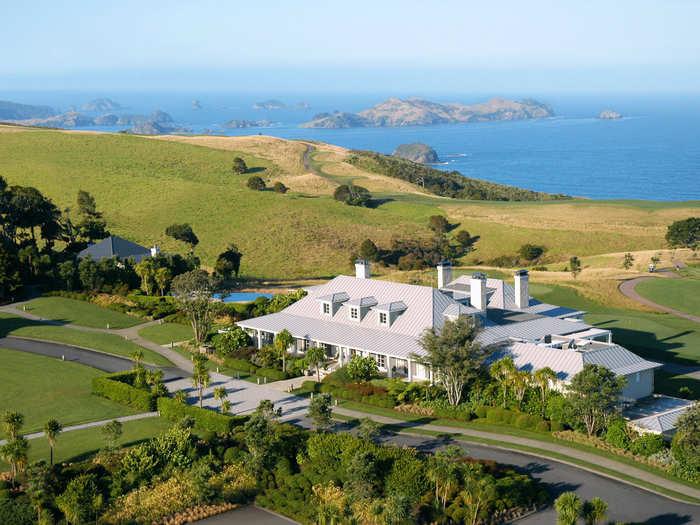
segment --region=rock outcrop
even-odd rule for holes
[[[619,119],[623,116],[619,113],[609,109],[606,109],[600,113],[599,118],[602,119],[610,120]]]
[[[286,109],[286,105],[282,102],[278,100],[274,99],[269,99],[269,100],[258,102],[253,105],[253,109],[258,110],[277,110]]]
[[[426,144],[425,143],[414,143],[399,145],[393,153],[393,156],[419,163],[424,164],[438,163],[439,159],[437,154],[433,148]]]
[[[262,127],[267,127],[275,125],[278,125],[278,123],[267,120],[259,120],[255,121],[247,120],[237,120],[235,119],[222,124],[222,128],[235,129],[249,128]]]
[[[83,111],[100,112],[111,111],[115,111],[121,109],[120,104],[108,98],[99,98],[91,101],[85,104],[82,108]]]

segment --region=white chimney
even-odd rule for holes
[[[471,306],[479,310],[485,310],[487,305],[486,284],[486,276],[482,273],[473,273],[470,281],[471,289],[470,298]]]
[[[529,307],[529,275],[527,270],[519,270],[514,273],[515,284],[514,282],[515,294],[515,303],[517,308],[521,309]]]
[[[370,264],[368,260],[362,259],[357,259],[355,264],[356,274],[356,278],[361,279],[370,279]]]
[[[444,261],[437,264],[437,272],[438,290],[443,288],[452,281],[451,265],[449,261]]]
[[[153,257],[155,257],[160,251],[159,246],[158,248],[157,244],[154,244],[152,248],[150,250],[152,258]]]

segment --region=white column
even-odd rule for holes
[[[262,334],[261,330],[258,329],[257,331],[257,335],[258,347],[259,349],[263,347],[262,342]]]
[[[410,359],[407,359],[408,367],[407,365],[408,375],[408,381],[411,382],[412,382],[413,379],[412,362]]]
[[[391,357],[387,355],[386,358],[387,377],[390,378],[392,378],[392,368]]]
[[[429,370],[429,374],[430,384],[433,385],[434,383],[434,375],[432,367]]]

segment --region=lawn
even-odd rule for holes
[[[138,334],[142,337],[160,345],[164,345],[173,342],[179,342],[191,339],[194,336],[191,327],[176,323],[165,323],[163,324],[150,325],[139,330]]]
[[[86,460],[104,447],[105,443],[100,428],[89,428],[61,434],[57,437],[54,455],[55,462],[72,462]],[[171,426],[172,422],[160,417],[154,417],[122,423],[123,434],[117,443],[122,446],[133,445],[154,437]],[[42,460],[49,462],[49,446],[46,438],[38,438],[29,441],[30,445],[29,452],[29,463]],[[8,470],[8,465],[0,459],[0,471]]]
[[[145,322],[144,320],[105,308],[88,302],[58,297],[42,297],[29,302],[26,306],[26,311],[46,319],[58,320],[66,323],[95,328],[102,328],[119,329],[131,327]]]
[[[143,350],[145,362],[161,366],[174,366],[168,359],[153,351],[126,340],[117,335],[82,330],[59,326],[48,325],[3,312],[0,312],[0,336],[15,336],[47,340],[76,346],[89,348],[116,355],[127,357],[136,350]]]
[[[104,375],[101,371],[84,365],[33,354],[0,348],[0,383],[3,393],[0,397],[0,413],[10,409],[19,411],[25,418],[24,433],[40,431],[44,423],[51,418],[56,418],[65,426],[135,414],[135,410],[96,396],[91,393],[91,381],[93,377]]]
[[[635,290],[644,297],[658,304],[691,314],[700,315],[700,279],[693,279],[689,278],[679,279],[657,278],[640,282],[636,285]]]

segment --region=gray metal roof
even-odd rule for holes
[[[116,256],[120,259],[132,259],[137,263],[143,259],[151,256],[151,251],[147,248],[117,236],[111,236],[95,244],[90,245],[79,253],[78,258],[84,258],[90,256],[93,260],[98,261],[104,258],[110,258]]]
[[[370,307],[374,306],[378,304],[378,302],[376,298],[372,296],[357,298],[349,300],[346,304],[352,306],[366,307]]]
[[[336,292],[324,296],[318,297],[317,301],[322,301],[334,303],[341,303],[349,300],[350,296],[345,292]]]
[[[381,304],[374,307],[374,309],[378,311],[395,312],[405,311],[407,308],[406,304],[402,301],[392,301],[392,302]]]
[[[490,345],[514,339],[522,339],[530,341],[536,341],[541,339],[547,335],[564,335],[586,330],[592,327],[582,322],[572,321],[557,318],[543,317],[538,317],[534,319],[502,325],[494,324],[487,325],[479,336],[479,340],[484,344]]]
[[[657,433],[664,433],[676,430],[678,419],[688,410],[688,406],[683,408],[679,408],[639,419],[633,420],[630,423],[638,427]]]

